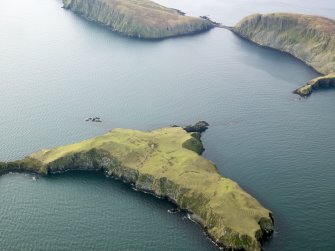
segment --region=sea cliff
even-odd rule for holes
[[[302,96],[306,96],[310,95],[313,91],[314,90],[321,88],[326,88],[335,87],[335,73],[319,77],[314,79],[310,81],[305,85],[295,90],[295,94],[296,93]]]
[[[335,73],[335,21],[327,18],[316,16],[298,14],[280,13],[274,13],[265,15],[259,14],[255,14],[247,17],[240,21],[236,26],[230,29],[240,36],[249,40],[259,45],[276,49],[290,54],[299,59],[323,75],[327,75]],[[301,95],[309,95],[313,89],[320,87],[326,87],[333,86],[333,84],[327,85],[318,85],[317,82],[320,82],[320,78],[309,82],[308,84],[294,91]],[[331,78],[328,75],[326,79]]]
[[[70,10],[91,21],[93,21],[103,25],[114,31],[127,36],[148,39],[160,39],[170,37],[192,34],[208,30],[214,27],[214,23],[207,19],[198,17],[192,17],[186,16],[180,11],[162,6],[149,0],[63,0],[64,8]]]
[[[109,176],[118,178],[132,185],[139,190],[151,193],[159,197],[166,198],[182,209],[188,211],[192,218],[201,225],[213,241],[219,245],[231,250],[261,250],[260,241],[271,235],[273,231],[273,221],[271,212],[263,207],[257,200],[247,193],[235,182],[220,175],[216,167],[211,161],[207,160],[200,155],[203,149],[199,132],[188,132],[182,128],[176,126],[156,130],[149,132],[125,129],[115,129],[101,136],[70,145],[42,150],[21,160],[7,163],[0,163],[0,173],[15,171],[25,171],[38,173],[45,175],[72,170],[102,170]]]

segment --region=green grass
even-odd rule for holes
[[[192,137],[193,138],[191,138],[183,143],[182,146],[185,148],[195,152],[199,154],[201,154],[204,150],[202,143],[197,139]]]
[[[260,236],[261,228],[259,224],[260,220],[264,219],[272,225],[269,215],[270,211],[264,208],[257,200],[241,189],[237,183],[220,175],[212,162],[199,155],[202,145],[198,139],[199,135],[188,133],[180,127],[168,127],[148,132],[125,129],[116,129],[103,135],[74,144],[39,151],[20,161],[14,162],[14,170],[19,163],[23,163],[27,171],[46,173],[48,169],[52,171],[63,171],[75,169],[97,170],[103,168],[110,173],[120,177],[124,177],[126,181],[136,184],[138,188],[150,191],[160,196],[167,197],[176,202],[182,208],[194,213],[194,217],[198,219],[213,238],[223,245],[230,247],[242,247],[247,250],[259,250],[260,246],[257,240]],[[0,168],[9,164],[0,163]]]
[[[104,135],[77,143],[48,150],[42,150],[30,156],[46,165],[49,165],[65,157],[80,153],[86,153],[94,149],[110,153],[120,164],[125,169],[137,170],[139,174],[136,183],[157,191],[161,195],[177,194],[175,199],[182,207],[191,211],[200,217],[209,229],[210,234],[219,238],[225,228],[230,229],[235,233],[247,236],[256,242],[255,236],[260,227],[258,223],[261,218],[269,218],[269,211],[261,206],[255,199],[244,191],[233,181],[223,177],[219,174],[215,165],[198,154],[203,147],[199,140],[179,127],[171,127],[148,132],[124,129],[116,129]],[[183,189],[182,194],[179,189]]]

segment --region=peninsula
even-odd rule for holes
[[[63,0],[64,8],[73,11],[86,19],[101,24],[114,31],[126,36],[147,39],[160,39],[170,37],[193,34],[208,30],[214,27],[216,25],[207,18],[185,16],[183,13],[175,9],[165,7],[149,0]]]
[[[247,193],[236,183],[228,178],[222,177],[213,163],[200,155],[203,149],[199,133],[207,128],[206,124],[202,123],[195,127],[188,127],[188,133],[184,128],[176,126],[159,129],[149,132],[126,129],[115,129],[103,135],[74,144],[39,151],[21,160],[10,162],[0,162],[0,175],[11,171],[20,172],[32,172],[45,175],[73,170],[104,171],[106,175],[118,178],[130,184],[140,191],[148,192],[156,196],[167,199],[175,204],[181,209],[186,211],[191,215],[192,219],[200,224],[214,242],[230,250],[261,250],[260,241],[273,234],[273,224],[272,213],[261,205],[257,200]]]
[[[288,53],[299,59],[323,75],[325,75],[314,79],[295,91],[295,93],[304,96],[311,94],[313,90],[321,87],[324,88],[335,86],[335,21],[324,17],[298,14],[280,13],[266,14],[268,15],[256,14],[252,15],[245,18],[234,27],[230,28],[236,34],[262,46],[276,49],[280,51]]]

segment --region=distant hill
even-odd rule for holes
[[[159,39],[183,35],[192,34],[208,30],[214,27],[214,24],[209,20],[205,18],[185,16],[183,13],[175,9],[165,7],[153,2],[149,0],[63,0],[64,8],[69,9],[89,20],[106,26],[113,31],[120,33],[126,36],[147,39]]]
[[[320,73],[328,76],[319,78],[311,81],[303,87],[296,90],[299,95],[307,95],[311,93],[314,88],[323,87],[335,86],[335,80],[334,76],[335,70],[335,21],[324,17],[308,15],[285,13],[274,13],[265,15],[260,14],[256,14],[246,17],[235,26],[232,29],[236,34],[262,46],[269,47],[291,54],[313,68]]]

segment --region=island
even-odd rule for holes
[[[213,242],[230,250],[240,250],[253,251],[261,250],[261,241],[271,236],[274,228],[272,213],[261,205],[258,201],[242,189],[236,182],[222,176],[214,164],[200,155],[203,150],[201,139],[201,132],[207,129],[207,125],[203,122],[195,126],[187,126],[188,132],[183,127],[173,126],[159,129],[148,132],[128,129],[115,129],[103,135],[73,144],[39,151],[18,161],[8,162],[0,162],[0,174],[11,172],[31,172],[43,175],[49,175],[73,170],[102,171],[108,176],[120,179],[140,191],[146,192],[168,200],[175,204],[178,208],[187,212],[193,220],[201,225]]]
[[[323,75],[323,76],[314,79],[295,91],[298,95],[305,96],[311,94],[313,90],[321,87],[326,88],[335,86],[335,21],[324,17],[300,14],[280,13],[273,13],[264,15],[260,14],[254,14],[243,19],[234,27],[228,28],[236,34],[253,42],[261,46],[268,47],[290,54],[297,58]]]
[[[205,17],[193,17],[187,16],[179,10],[165,7],[149,0],[63,0],[64,8],[74,12],[88,20],[101,24],[114,31],[126,36],[144,39],[160,39],[170,37],[193,34],[209,30],[216,24]]]

